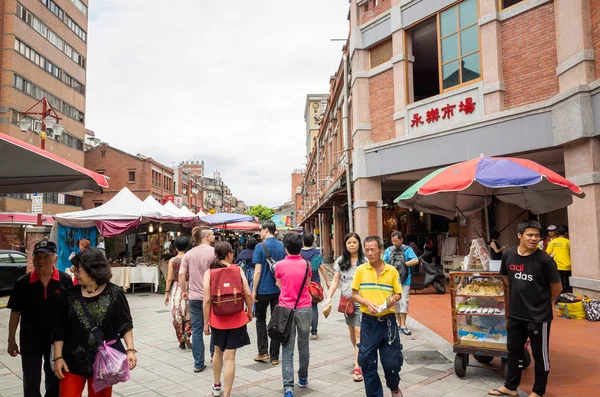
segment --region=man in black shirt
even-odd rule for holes
[[[33,254],[34,270],[30,273],[23,276],[17,281],[11,293],[7,307],[11,310],[8,334],[8,354],[14,357],[21,353],[23,376],[24,397],[41,397],[40,388],[41,378],[42,356],[44,360],[45,384],[45,397],[59,397],[59,381],[54,374],[50,360],[51,334],[56,317],[55,312],[58,306],[61,295],[65,289],[73,285],[71,277],[64,273],[57,270],[55,264],[58,258],[56,254],[56,245],[53,241],[42,240],[35,245]],[[16,331],[20,321],[21,325],[19,335],[20,347],[16,342]]]
[[[542,226],[537,221],[524,221],[518,227],[519,246],[504,252],[499,273],[507,276],[509,289],[509,302],[507,331],[508,369],[504,386],[489,391],[489,395],[498,396],[517,396],[523,365],[523,357],[526,340],[530,338],[535,367],[535,380],[531,397],[542,397],[545,393],[550,368],[548,343],[552,318],[552,304],[560,294],[562,289],[561,279],[554,260],[538,248]]]

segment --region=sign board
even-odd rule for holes
[[[472,242],[469,254],[469,265],[477,265],[480,263],[485,271],[489,271],[489,263],[490,259],[488,250],[487,245],[483,239],[480,238],[472,240]]]
[[[181,208],[183,206],[183,202],[182,197],[179,196],[174,198],[174,204],[179,208]]]
[[[58,193],[58,204],[60,204],[64,205],[65,203],[65,194],[61,193]]]
[[[285,215],[273,215],[271,219],[275,224],[278,230],[287,230],[287,228],[289,228],[294,227],[292,223],[293,219],[291,215],[287,215],[283,214]]]
[[[32,199],[32,213],[35,214],[42,214],[43,212],[43,194],[41,193],[34,193],[31,195]]]

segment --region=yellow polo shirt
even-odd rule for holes
[[[353,290],[359,291],[360,296],[379,306],[385,303],[386,299],[390,296],[402,293],[402,287],[399,281],[399,276],[398,271],[392,266],[386,263],[382,273],[378,278],[376,270],[372,267],[370,263],[365,264],[357,267],[354,276],[351,286]],[[393,305],[391,308],[375,315],[380,316],[395,313],[395,308]],[[374,315],[368,311],[368,307],[361,304],[360,307],[361,312],[371,315]]]
[[[551,240],[548,244],[546,251],[548,254],[552,255],[557,265],[557,269],[563,271],[571,271],[570,242],[568,238],[562,237],[558,237]]]

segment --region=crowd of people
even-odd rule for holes
[[[386,386],[394,397],[401,396],[400,373],[403,363],[401,336],[413,334],[407,325],[412,270],[420,262],[413,248],[405,244],[401,231],[391,233],[392,246],[386,249],[380,236],[367,236],[363,242],[357,233],[345,235],[341,254],[333,262],[333,277],[329,280],[320,251],[314,248],[314,235],[289,232],[280,240],[276,238],[276,226],[271,220],[261,224],[260,234],[245,241],[245,248],[238,251],[227,241],[215,241],[215,232],[206,226],[192,229],[192,249],[188,236],[173,239],[174,253],[168,264],[164,302],[170,308],[176,337],[181,349],[191,348],[195,374],[206,369],[204,336],[210,336],[209,351],[214,380],[211,389],[214,396],[230,397],[235,377],[236,350],[250,344],[247,327],[254,319],[257,337],[255,361],[281,366],[284,397],[293,397],[295,387],[306,388],[309,382],[310,340],[318,338],[319,308],[328,318],[336,290],[341,290],[337,312],[344,316],[354,354],[352,380],[363,383],[368,397],[382,397],[384,392],[378,369],[380,359]],[[22,355],[24,397],[39,397],[42,369],[45,373],[46,396],[79,397],[88,383],[88,396],[107,397],[113,395],[110,387],[97,391],[91,388],[98,335],[126,356],[128,367],[132,370],[137,364],[131,313],[123,290],[110,282],[111,270],[103,251],[85,244],[71,260],[74,279],[56,269],[56,243],[44,239],[36,244],[33,252],[34,270],[17,281],[8,303],[10,310],[8,353],[12,356]],[[540,246],[542,227],[534,220],[518,225],[519,246],[511,249],[499,244],[500,233],[492,233],[490,244],[492,256],[501,254],[501,273],[508,278],[510,303],[508,317],[508,368],[505,386],[489,391],[490,395],[515,395],[520,382],[524,344],[530,339],[535,365],[535,382],[532,397],[544,396],[549,371],[548,344],[553,302],[561,292],[569,289],[570,249],[566,226],[548,226],[548,239]],[[290,331],[284,341],[270,336],[267,318],[278,306],[291,311]],[[311,282],[326,285],[323,305],[315,304],[309,288]],[[297,379],[294,370],[294,353],[297,344],[299,359]],[[16,332],[20,322],[20,346],[16,342]],[[516,278],[516,272],[528,274]]]

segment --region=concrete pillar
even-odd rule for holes
[[[383,231],[382,224],[382,197],[381,182],[379,178],[360,178],[354,182],[355,196],[354,206],[355,232],[363,239],[370,235],[375,235],[382,236]]]
[[[406,132],[404,129],[405,124],[404,119],[405,119],[406,95],[406,81],[405,64],[407,61],[408,53],[404,47],[404,43],[403,30],[398,30],[392,34],[393,50],[393,56],[392,60],[393,64],[394,104],[394,116],[396,136],[397,137],[405,136]],[[412,72],[408,75],[412,78]],[[410,66],[412,69],[412,61]]]
[[[554,0],[557,48],[557,73],[559,81],[559,87],[561,92],[582,84],[586,84],[594,80],[594,54],[592,42],[590,8],[590,0]]]
[[[576,293],[583,294],[596,298],[600,298],[600,137],[594,137],[578,141],[565,147],[564,151],[566,175],[574,182],[580,186],[586,195],[584,199],[574,198],[572,205],[568,207],[569,227],[569,236],[571,243],[572,274],[571,283]]]
[[[321,232],[322,240],[323,260],[327,262],[332,255],[331,236],[331,229],[332,217],[330,213],[325,213],[322,215],[323,225],[322,225],[323,229]]]
[[[501,26],[500,22],[496,17],[498,11],[499,1],[480,0],[479,5],[481,20],[485,23],[480,26],[480,42],[486,44],[481,47],[482,68],[484,83],[484,108],[486,114],[496,113],[504,110],[504,90],[502,60],[501,33]]]

